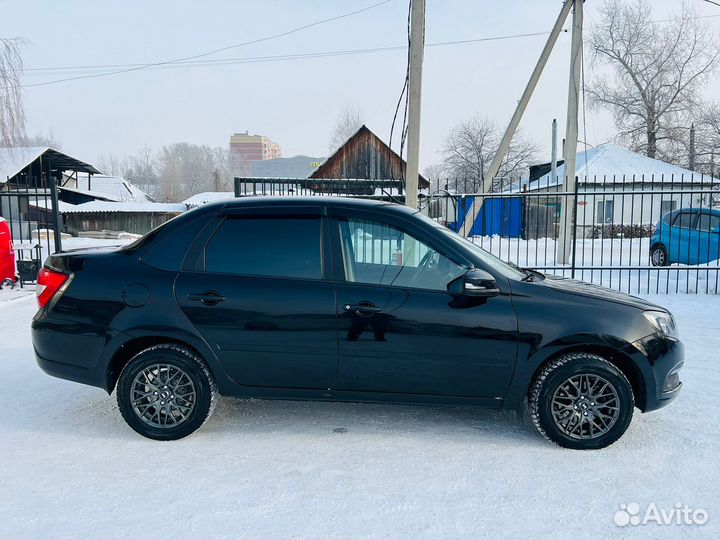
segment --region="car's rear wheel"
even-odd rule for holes
[[[201,427],[211,414],[215,404],[217,392],[213,378],[203,360],[186,348],[173,344],[160,344],[144,350],[131,359],[121,372],[117,387],[117,400],[122,416],[131,428],[143,436],[158,440],[175,440],[189,435]]]
[[[657,267],[668,266],[668,253],[666,248],[662,244],[654,245],[651,251],[650,256],[650,260],[652,265]]]
[[[600,356],[587,353],[570,353],[558,358],[544,367],[531,385],[529,396],[530,415],[539,432],[556,444],[570,449],[597,449],[606,447],[618,440],[625,432],[632,418],[634,406],[632,387],[623,373],[614,365]]]

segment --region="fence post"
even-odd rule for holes
[[[573,205],[572,220],[573,218],[572,235],[572,247],[571,270],[571,278],[574,279],[575,277],[576,263],[576,256],[577,248],[576,250],[577,238],[577,218],[578,198],[579,182],[576,181],[574,184]]]
[[[51,192],[51,198],[54,233],[54,237],[55,251],[58,252],[62,251],[62,242],[61,233],[62,235],[61,217],[59,209],[59,204],[57,180],[51,173],[49,177]]]
[[[240,197],[241,193],[240,192],[240,184],[241,186],[240,178],[236,177],[234,177],[234,197]]]

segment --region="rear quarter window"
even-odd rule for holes
[[[191,244],[209,220],[215,219],[215,215],[204,212],[197,212],[193,210],[186,214],[180,216],[148,234],[153,236],[149,240],[150,247],[141,258],[144,263],[158,269],[170,271],[180,271],[184,259]]]

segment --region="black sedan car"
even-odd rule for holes
[[[39,366],[51,375],[115,391],[122,416],[136,432],[154,439],[177,439],[193,433],[209,418],[218,395],[250,398],[459,405],[520,409],[527,403],[533,423],[544,436],[561,446],[578,449],[599,449],[616,441],[628,428],[635,406],[644,412],[663,407],[678,395],[683,354],[672,315],[662,308],[635,297],[509,265],[415,211],[397,204],[330,197],[302,198],[255,197],[208,205],[179,216],[126,247],[66,251],[48,257],[38,279],[39,310],[32,323],[33,344]]]

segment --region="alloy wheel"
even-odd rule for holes
[[[553,394],[551,402],[551,412],[553,420],[558,429],[566,435],[575,439],[593,439],[608,433],[618,419],[620,412],[620,403],[617,389],[606,379],[600,375],[590,374],[582,374],[572,376],[559,385]]]
[[[154,364],[140,371],[132,382],[130,399],[132,408],[135,414],[146,424],[153,427],[162,429],[176,427],[184,422],[191,414],[197,401],[196,389],[191,379],[187,373],[176,366],[168,364]]]

